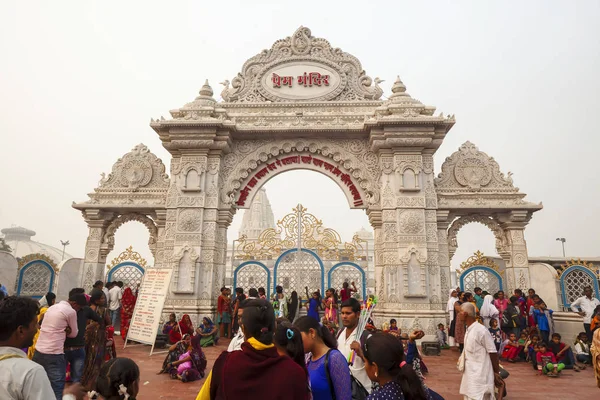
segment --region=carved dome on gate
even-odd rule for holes
[[[377,85],[381,82],[378,78],[372,79],[366,75],[359,60],[338,48],[332,48],[328,40],[313,37],[309,28],[300,26],[292,36],[275,42],[270,50],[265,50],[245,62],[240,73],[230,81],[223,82],[225,87],[221,94],[223,102],[247,102],[251,103],[264,102],[318,101],[361,101],[378,100],[382,94],[382,89]],[[293,79],[274,85],[274,75]],[[300,80],[304,72],[308,74],[306,80]],[[309,85],[311,89],[303,92],[300,88],[306,89]],[[291,86],[298,88],[295,92],[291,90]],[[312,71],[315,76],[309,76]],[[300,70],[307,67],[306,71]]]
[[[112,204],[119,205],[128,204],[151,205],[164,204],[165,199],[169,184],[169,180],[164,163],[143,144],[139,144],[121,158],[113,165],[111,173],[107,176],[103,173],[98,187],[89,196],[91,200],[86,203],[90,204]]]
[[[507,177],[501,172],[499,165],[494,159],[478,149],[473,143],[468,141],[461,146],[459,150],[446,159],[442,166],[442,171],[435,180],[435,185],[438,191],[450,190],[459,192],[462,191],[485,191],[511,193],[518,193],[519,189],[514,187],[510,171]]]

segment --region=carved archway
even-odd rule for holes
[[[496,220],[491,217],[483,215],[475,214],[476,215],[461,216],[453,222],[448,230],[448,237],[449,255],[451,260],[458,247],[457,235],[461,228],[470,223],[479,223],[489,228],[495,236],[496,241],[495,245],[498,253],[502,258],[510,257],[510,250],[507,248],[508,244],[504,231]]]
[[[329,177],[343,190],[351,208],[364,208],[379,202],[380,195],[378,179],[381,173],[378,156],[370,150],[368,140],[306,140],[300,139],[291,141],[287,140],[270,141],[266,140],[242,140],[233,143],[233,151],[224,157],[221,173],[223,185],[220,196],[225,204],[235,204],[239,208],[247,208],[258,191],[270,178],[282,172],[293,169],[308,169],[320,172]]]
[[[128,222],[134,221],[142,223],[149,231],[149,237],[148,246],[153,256],[156,257],[156,247],[158,236],[158,229],[155,223],[152,219],[145,215],[137,213],[128,213],[119,216],[111,221],[104,234],[101,246],[101,251],[105,257],[107,255],[114,249],[115,242],[114,241],[114,236],[117,230],[124,224]]]

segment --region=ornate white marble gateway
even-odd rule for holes
[[[293,169],[310,169],[330,177],[346,195],[349,207],[366,210],[375,235],[375,288],[382,305],[375,318],[398,317],[401,328],[419,327],[431,334],[445,317],[443,310],[450,284],[450,260],[457,247],[457,231],[468,222],[483,223],[495,233],[497,250],[506,264],[505,278],[508,288],[529,287],[530,278],[524,230],[533,213],[543,207],[525,201],[509,175],[502,174],[496,161],[469,142],[447,158],[437,179],[434,175],[433,155],[455,122],[454,116],[434,115],[435,109],[411,97],[399,77],[395,80],[389,100],[382,100],[381,79],[367,76],[358,59],[320,38],[313,37],[309,29],[301,26],[293,35],[277,42],[244,63],[240,73],[230,81],[224,81],[220,101],[215,101],[213,90],[207,81],[194,101],[170,111],[172,119],[152,119],[150,124],[172,156],[169,178],[165,172],[165,165],[143,145],[138,145],[116,162],[111,173],[102,179],[88,201],[72,205],[82,212],[89,228],[85,257],[85,282],[88,287],[97,279],[103,278],[107,255],[114,246],[114,233],[125,221],[138,220],[150,230],[150,248],[155,258],[155,266],[176,269],[170,300],[178,310],[197,316],[213,313],[225,275],[226,231],[237,208],[248,208],[264,184],[272,177]]]

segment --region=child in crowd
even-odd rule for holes
[[[574,349],[576,361],[585,364],[591,364],[590,345],[589,347],[587,335],[585,332],[580,332],[575,341],[574,345]]]
[[[496,346],[498,352],[500,350],[500,346],[502,342],[502,334],[500,329],[498,325],[498,321],[497,319],[494,319],[490,320],[490,326],[489,331],[493,339]]]
[[[554,310],[547,309],[545,302],[540,302],[536,304],[535,303],[533,312],[540,334],[542,340],[547,344],[549,340],[549,336],[554,330],[554,322],[552,316]]]
[[[527,331],[522,331],[524,332],[521,332],[519,340],[517,341],[519,348],[518,357],[525,359],[526,357],[525,351],[527,342],[529,341],[528,335]]]
[[[398,330],[397,323],[396,319],[391,319],[390,322],[389,327],[389,331],[391,332],[395,331],[396,333]]]
[[[558,377],[559,372],[561,372],[566,366],[562,363],[558,363],[555,356],[553,352],[548,349],[546,344],[542,342],[539,344],[536,358],[538,367],[537,367],[540,372],[550,377]]]
[[[539,336],[534,334],[530,338],[526,345],[527,355],[527,360],[531,362],[534,370],[537,370],[538,365],[537,362],[536,354],[539,350],[539,346],[540,338]]]
[[[503,358],[510,362],[516,362],[516,358],[518,357],[519,351],[519,346],[516,335],[512,332],[509,336],[508,343],[504,347],[502,354],[502,358]]]
[[[583,364],[577,363],[574,359],[573,353],[570,346],[560,341],[562,340],[561,335],[555,332],[552,336],[552,341],[548,344],[548,348],[555,356],[557,362],[564,364],[566,369],[572,369],[577,372],[586,367]]]
[[[444,349],[449,349],[449,345],[447,343],[447,335],[444,329],[444,324],[440,323],[439,325],[438,323],[438,329],[436,332],[437,339],[441,348]]]

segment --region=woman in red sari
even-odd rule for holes
[[[120,313],[121,319],[121,325],[120,329],[121,335],[124,341],[126,339],[131,320],[137,299],[130,288],[128,286],[123,293],[122,300],[122,304]]]
[[[179,327],[182,335],[188,334],[193,336],[195,331],[194,326],[188,314],[184,314],[180,322],[179,323]]]

